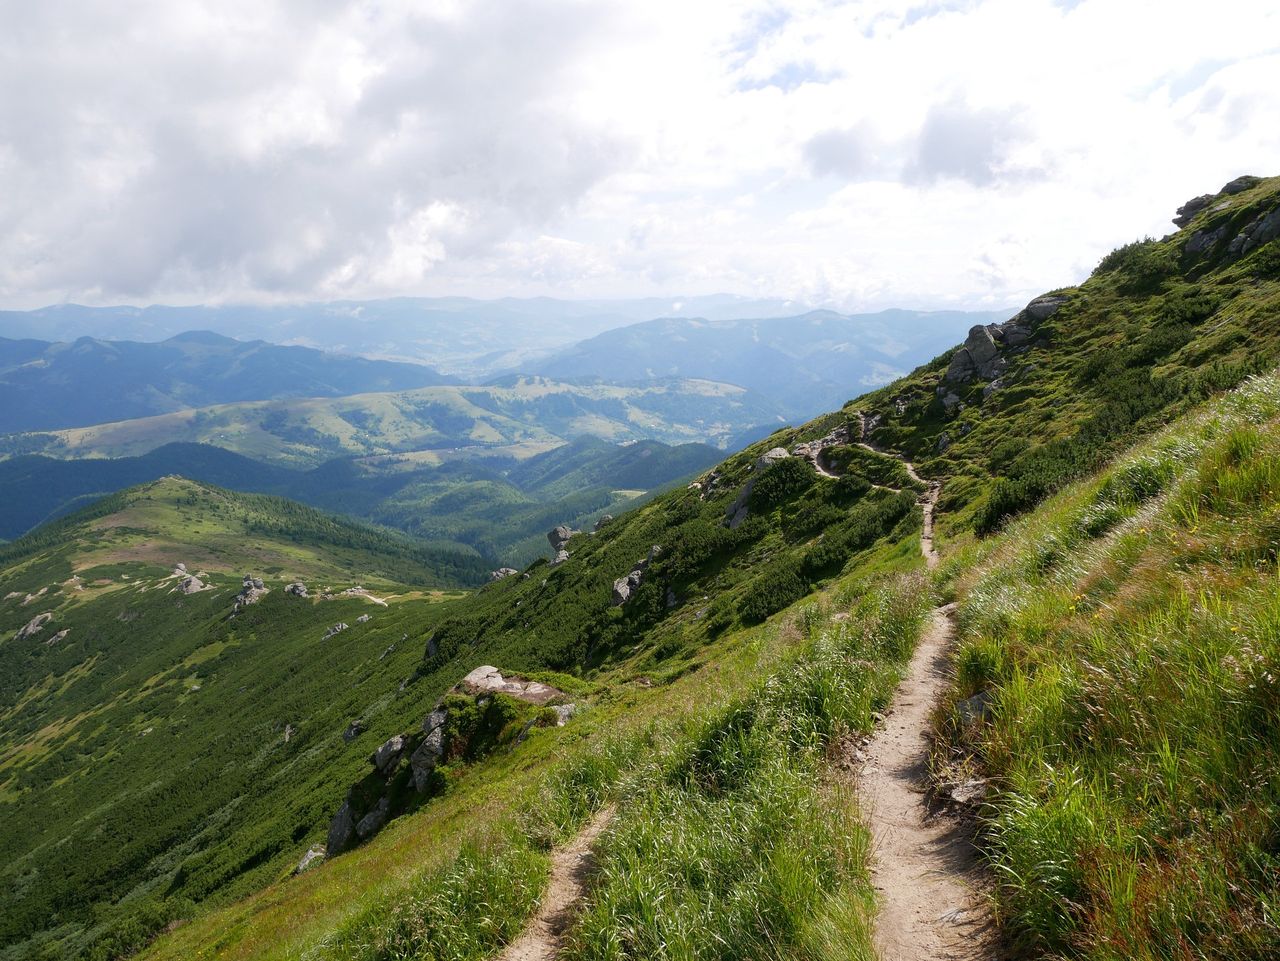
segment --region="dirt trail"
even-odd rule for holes
[[[866,760],[857,777],[857,791],[875,846],[873,877],[882,903],[876,931],[876,945],[881,961],[924,961],[930,959],[977,961],[998,957],[998,936],[981,892],[985,885],[985,872],[966,826],[959,819],[930,813],[926,801],[930,714],[949,684],[951,647],[954,640],[954,604],[936,608],[897,691],[883,728],[866,748]],[[863,448],[898,458],[911,480],[927,487],[920,500],[923,516],[921,551],[931,570],[940,560],[934,544],[934,516],[942,484],[922,479],[911,462],[869,443],[866,418],[859,412]]]
[[[498,956],[498,961],[552,961],[559,956],[566,933],[586,893],[588,879],[594,866],[593,845],[613,817],[615,808],[608,806],[596,814],[573,840],[553,853],[550,880],[537,912],[521,935]]]
[[[983,870],[964,823],[954,817],[929,815],[924,796],[927,774],[929,715],[948,683],[949,651],[953,639],[952,604],[934,611],[932,621],[917,648],[884,724],[866,750],[867,759],[857,778],[858,795],[874,841],[875,863],[872,874],[881,902],[875,945],[882,961],[925,961],[931,959],[974,961],[996,957],[994,928],[979,891],[983,883]]]

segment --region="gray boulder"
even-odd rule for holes
[[[377,769],[379,773],[385,775],[395,768],[401,757],[408,743],[408,739],[403,735],[395,735],[382,744],[370,757],[370,763]]]
[[[1260,177],[1249,175],[1243,175],[1236,178],[1224,185],[1220,192],[1222,194],[1233,195],[1241,193],[1252,188],[1262,181]]]
[[[519,571],[510,567],[503,567],[490,572],[489,578],[492,583],[509,577],[519,575]]]
[[[206,586],[202,580],[192,575],[186,575],[179,581],[179,589],[182,594],[189,595],[204,590]]]
[[[576,705],[571,703],[570,704],[556,705],[552,707],[557,719],[557,727],[563,727],[576,712]]]
[[[1202,229],[1193,234],[1186,244],[1185,250],[1188,255],[1197,256],[1208,251],[1218,244],[1225,236],[1228,229],[1225,224],[1213,230]]]
[[[233,604],[233,614],[242,610],[246,607],[256,603],[270,591],[265,588],[263,580],[247,574],[243,578],[241,591],[236,595]]]
[[[562,549],[558,550],[550,563],[551,566],[558,566],[568,561],[570,557],[569,551]]]
[[[575,533],[572,529],[565,525],[559,525],[548,532],[547,537],[553,552],[559,552],[563,550]]]
[[[373,809],[368,812],[356,823],[355,832],[361,840],[367,839],[378,832],[388,822],[390,809],[390,800],[384,796],[378,802]]]
[[[304,598],[308,597],[308,590],[305,584],[301,582],[292,582],[284,588],[286,594]]]
[[[444,753],[444,726],[448,713],[443,709],[438,708],[429,714],[423,723],[424,739],[410,757],[410,764],[416,791],[422,793],[427,789],[431,774],[437,766]]]
[[[1066,295],[1044,295],[1033,300],[1025,307],[1025,311],[1034,321],[1042,321],[1048,319],[1070,300]]]
[[[1232,256],[1242,256],[1280,236],[1280,206],[1270,211],[1262,213],[1247,225],[1231,242],[1228,248],[1228,254]]]
[[[360,721],[356,720],[351,722],[342,735],[344,742],[349,743],[366,731],[366,726]]]
[[[952,357],[944,377],[949,382],[965,383],[977,377],[991,379],[999,375],[1006,363],[1000,355],[994,335],[995,325],[977,325],[970,330],[965,342]]]
[[[1197,214],[1206,208],[1214,199],[1214,195],[1205,194],[1191,199],[1177,209],[1176,215],[1173,219],[1173,223],[1180,228],[1187,227]]]
[[[641,584],[643,577],[643,570],[634,570],[613,582],[612,597],[613,606],[618,607],[625,605],[630,599]]]
[[[321,640],[326,640],[344,631],[349,629],[349,625],[344,622],[339,622],[328,629]]]
[[[349,799],[344,801],[332,820],[327,837],[326,846],[327,856],[332,857],[347,849],[353,840],[355,833],[355,820]]]
[[[371,615],[367,614],[363,614],[356,618],[357,623],[366,623],[371,620]]]

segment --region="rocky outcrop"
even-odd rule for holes
[[[966,383],[976,378],[991,379],[999,375],[1007,363],[1000,355],[993,332],[996,325],[977,325],[971,329],[964,343],[953,355],[944,377],[947,382]]]
[[[443,756],[445,744],[444,735],[444,726],[448,716],[447,711],[439,707],[425,717],[422,726],[425,737],[410,757],[410,766],[415,789],[420,793],[426,792],[430,777]]]
[[[1173,219],[1173,223],[1180,228],[1188,226],[1196,215],[1208,207],[1214,199],[1214,195],[1205,194],[1192,198],[1177,209],[1176,215]]]
[[[572,537],[576,532],[565,525],[559,525],[548,532],[547,537],[553,552],[558,552],[564,549],[567,545]]]
[[[618,607],[625,605],[631,598],[642,583],[646,572],[652,561],[660,555],[662,550],[661,545],[653,545],[646,558],[638,560],[632,570],[626,575],[614,581],[612,592],[613,606]]]
[[[326,640],[340,633],[349,629],[349,625],[344,622],[339,622],[329,628],[323,636],[321,640]]]
[[[1188,241],[1185,248],[1186,253],[1193,256],[1198,256],[1210,250],[1221,242],[1228,233],[1228,225],[1222,225],[1214,229],[1201,229],[1194,233]]]
[[[331,857],[347,849],[354,838],[355,832],[355,817],[353,812],[350,797],[343,802],[331,822],[326,843],[327,856]]]
[[[368,623],[371,619],[371,615],[367,614],[363,614],[356,618],[356,623]]]
[[[365,732],[366,728],[363,722],[357,720],[351,722],[345,730],[342,736],[345,743],[349,743],[361,734]]]
[[[1243,256],[1255,249],[1280,237],[1280,205],[1270,211],[1260,214],[1246,226],[1240,232],[1230,243],[1227,251],[1229,256]]]
[[[15,639],[17,641],[21,641],[34,636],[43,630],[44,626],[52,619],[53,615],[50,611],[36,615],[28,623],[18,630]]]
[[[396,735],[386,741],[370,755],[370,762],[378,772],[385,775],[398,763],[408,743],[407,738],[403,735]]]
[[[64,628],[53,635],[45,641],[46,646],[51,646],[58,643],[66,638],[70,632],[70,628]]]
[[[752,474],[735,500],[728,508],[725,515],[730,529],[736,529],[749,517],[749,500],[756,481],[761,473],[769,467],[791,456],[785,448],[775,447],[757,458],[752,467]]]
[[[302,598],[308,597],[308,590],[305,584],[299,581],[291,583],[284,588],[285,593],[294,596]]]
[[[355,829],[356,835],[362,840],[366,840],[382,828],[388,821],[390,814],[390,798],[382,797],[371,810],[364,815],[356,824]]]
[[[489,576],[490,581],[494,582],[508,578],[508,577],[517,576],[520,572],[516,569],[509,567],[503,567],[491,572]]]
[[[524,680],[514,677],[505,679],[496,667],[485,665],[475,669],[463,678],[457,687],[461,692],[472,695],[481,695],[501,693],[532,704],[544,705],[552,700],[563,696],[563,692],[551,686],[535,681]]]
[[[550,563],[550,566],[558,566],[568,561],[570,557],[569,551],[562,549],[557,551]]]
[[[236,596],[233,603],[233,614],[239,612],[248,606],[256,603],[264,596],[269,593],[262,580],[251,575],[245,575],[242,582],[242,589]]]
[[[1044,295],[1033,300],[1020,312],[1002,324],[980,325],[971,328],[965,342],[953,355],[943,378],[944,383],[961,384],[977,379],[994,380],[1000,377],[1008,366],[1007,352],[1019,352],[1034,337],[1036,325],[1050,318],[1071,300],[1068,295]],[[946,397],[947,390],[939,386],[938,397]],[[952,408],[960,403],[958,395]]]

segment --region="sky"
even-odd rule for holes
[[[1166,234],[1176,206],[1243,173],[1280,174],[1280,6],[1272,2],[1159,0],[947,0],[917,3],[738,0],[112,0],[0,0],[0,307],[25,308],[51,303],[264,302],[416,295],[623,297],[724,292],[857,310],[885,308],[1003,307],[1084,278],[1105,251],[1140,236]]]

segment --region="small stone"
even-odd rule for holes
[[[324,845],[315,845],[308,850],[302,857],[295,868],[293,873],[296,875],[301,873],[313,865],[325,859],[326,855],[326,850]]]

